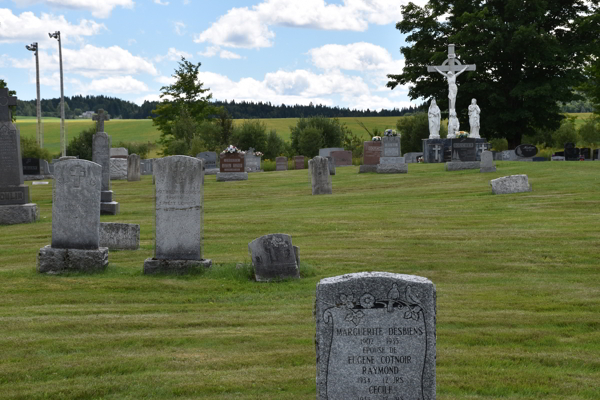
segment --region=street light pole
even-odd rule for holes
[[[43,127],[41,119],[42,116],[41,113],[40,86],[39,69],[38,43],[36,42],[30,45],[26,45],[27,50],[35,52],[36,64],[36,80],[37,102],[36,108],[37,118],[37,141],[40,148],[43,148]]]
[[[59,48],[59,55],[60,73],[61,95],[61,145],[62,157],[66,156],[66,142],[64,121],[65,117],[64,110],[64,96],[63,73],[62,56],[61,43],[60,30],[53,33],[49,33],[49,38],[54,38],[58,40]]]

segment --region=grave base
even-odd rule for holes
[[[120,203],[112,201],[114,202],[101,202],[100,207],[100,214],[103,215],[117,215],[119,212],[119,204]]]
[[[108,256],[109,252],[108,248],[102,247],[95,250],[69,249],[53,248],[49,245],[40,249],[38,257],[38,273],[59,274],[67,272],[96,272],[103,271],[108,264]]]
[[[364,173],[377,172],[377,165],[361,165],[360,164],[358,173]]]
[[[212,259],[192,260],[170,260],[149,258],[145,260],[143,272],[145,274],[172,274],[181,275],[195,272],[212,267]]]
[[[53,179],[53,175],[49,174],[45,175],[23,175],[24,181],[28,181],[45,180]]]
[[[480,167],[480,161],[465,161],[463,162],[459,161],[455,161],[453,162],[447,162],[446,165],[446,170],[449,171],[454,171],[472,169],[479,169]]]
[[[235,181],[248,180],[248,173],[246,172],[218,172],[216,175],[216,182],[231,181]]]
[[[0,205],[0,225],[11,225],[16,224],[31,223],[35,222],[38,218],[38,213],[37,204],[33,203],[25,203],[27,204],[13,205]]]
[[[406,173],[408,172],[406,163],[401,163],[403,164],[378,164],[377,167],[376,172],[382,174]]]
[[[102,223],[101,221],[99,232],[99,243],[101,247],[105,247],[111,250],[135,250],[139,249],[140,226],[138,224],[116,223]]]
[[[205,169],[204,174],[205,175],[215,175],[220,172],[218,168],[213,168],[211,169]]]
[[[496,167],[494,166],[490,167],[484,167],[480,168],[480,173],[496,172]]]

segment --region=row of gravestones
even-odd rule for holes
[[[592,148],[577,148],[574,143],[566,143],[564,147],[564,151],[560,152],[555,152],[552,157],[553,161],[582,161],[600,160],[599,154],[600,150],[595,148],[592,152]]]

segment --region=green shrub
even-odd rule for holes
[[[429,125],[427,113],[418,113],[411,116],[400,118],[397,122],[396,127],[401,135],[401,148],[403,153],[414,152],[421,152],[423,148],[423,144],[422,140],[429,138]],[[440,124],[440,137],[445,138],[447,135],[447,126],[444,124]]]
[[[32,137],[21,137],[20,140],[21,152],[22,158],[33,158],[44,159],[47,161],[51,161],[52,158],[49,150],[40,147],[38,144],[36,139]]]
[[[278,156],[284,153],[286,149],[286,144],[284,140],[277,134],[276,130],[272,129],[267,136],[266,147],[264,153],[264,157],[268,159],[274,159]]]
[[[259,120],[244,120],[242,124],[235,127],[233,133],[233,141],[238,149],[243,150],[248,150],[251,146],[257,151],[265,152],[267,143],[266,124]]]
[[[307,126],[302,130],[298,133],[298,137],[297,139],[298,143],[297,148],[299,154],[307,156],[311,158],[319,154],[319,148],[326,147],[323,142],[323,137],[322,132],[317,127],[311,126]]]
[[[495,138],[490,140],[490,142],[492,146],[492,150],[497,151],[503,151],[508,150],[508,142],[506,138]]]
[[[112,145],[115,147],[122,147],[127,148],[129,154],[136,154],[143,159],[147,158],[148,154],[150,150],[151,144],[147,143],[125,142],[121,142],[116,146]]]
[[[290,127],[291,135],[291,148],[295,155],[304,155],[311,158],[318,155],[318,148],[341,147],[344,143],[345,139],[352,136],[352,132],[345,124],[340,122],[337,118],[328,118],[321,116],[306,118],[300,118],[295,127]],[[317,140],[317,143],[311,143],[311,140]],[[320,135],[318,139],[316,132]]]
[[[576,130],[574,118],[568,118],[563,120],[559,129],[554,132],[552,136],[552,142],[554,147],[559,148],[564,148],[565,143],[571,142],[577,144],[579,137]]]
[[[81,159],[92,161],[92,148],[93,136],[96,132],[96,124],[94,123],[88,129],[84,130],[76,137],[71,140],[68,144],[66,154],[69,156],[77,156]]]
[[[600,119],[590,118],[585,121],[585,123],[579,127],[579,135],[586,146],[597,147],[600,145]]]

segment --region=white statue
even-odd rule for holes
[[[429,109],[428,113],[429,129],[430,134],[429,137],[431,139],[435,139],[440,138],[439,132],[440,128],[441,114],[440,110],[436,103],[436,99],[432,99]]]
[[[451,110],[455,109],[455,105],[457,93],[456,77],[464,72],[469,66],[465,66],[463,69],[455,74],[451,71],[445,73],[441,71],[436,67],[434,67],[436,71],[443,75],[447,79],[449,87],[449,92],[448,97],[450,102],[449,109]]]
[[[456,134],[459,130],[459,121],[457,117],[456,113],[454,109],[450,109],[450,113],[448,125],[448,134],[447,138],[456,138]]]
[[[468,109],[470,128],[470,133],[469,138],[480,138],[479,129],[480,131],[480,113],[481,111],[479,107],[476,103],[476,99],[472,99],[471,105],[469,105]]]

